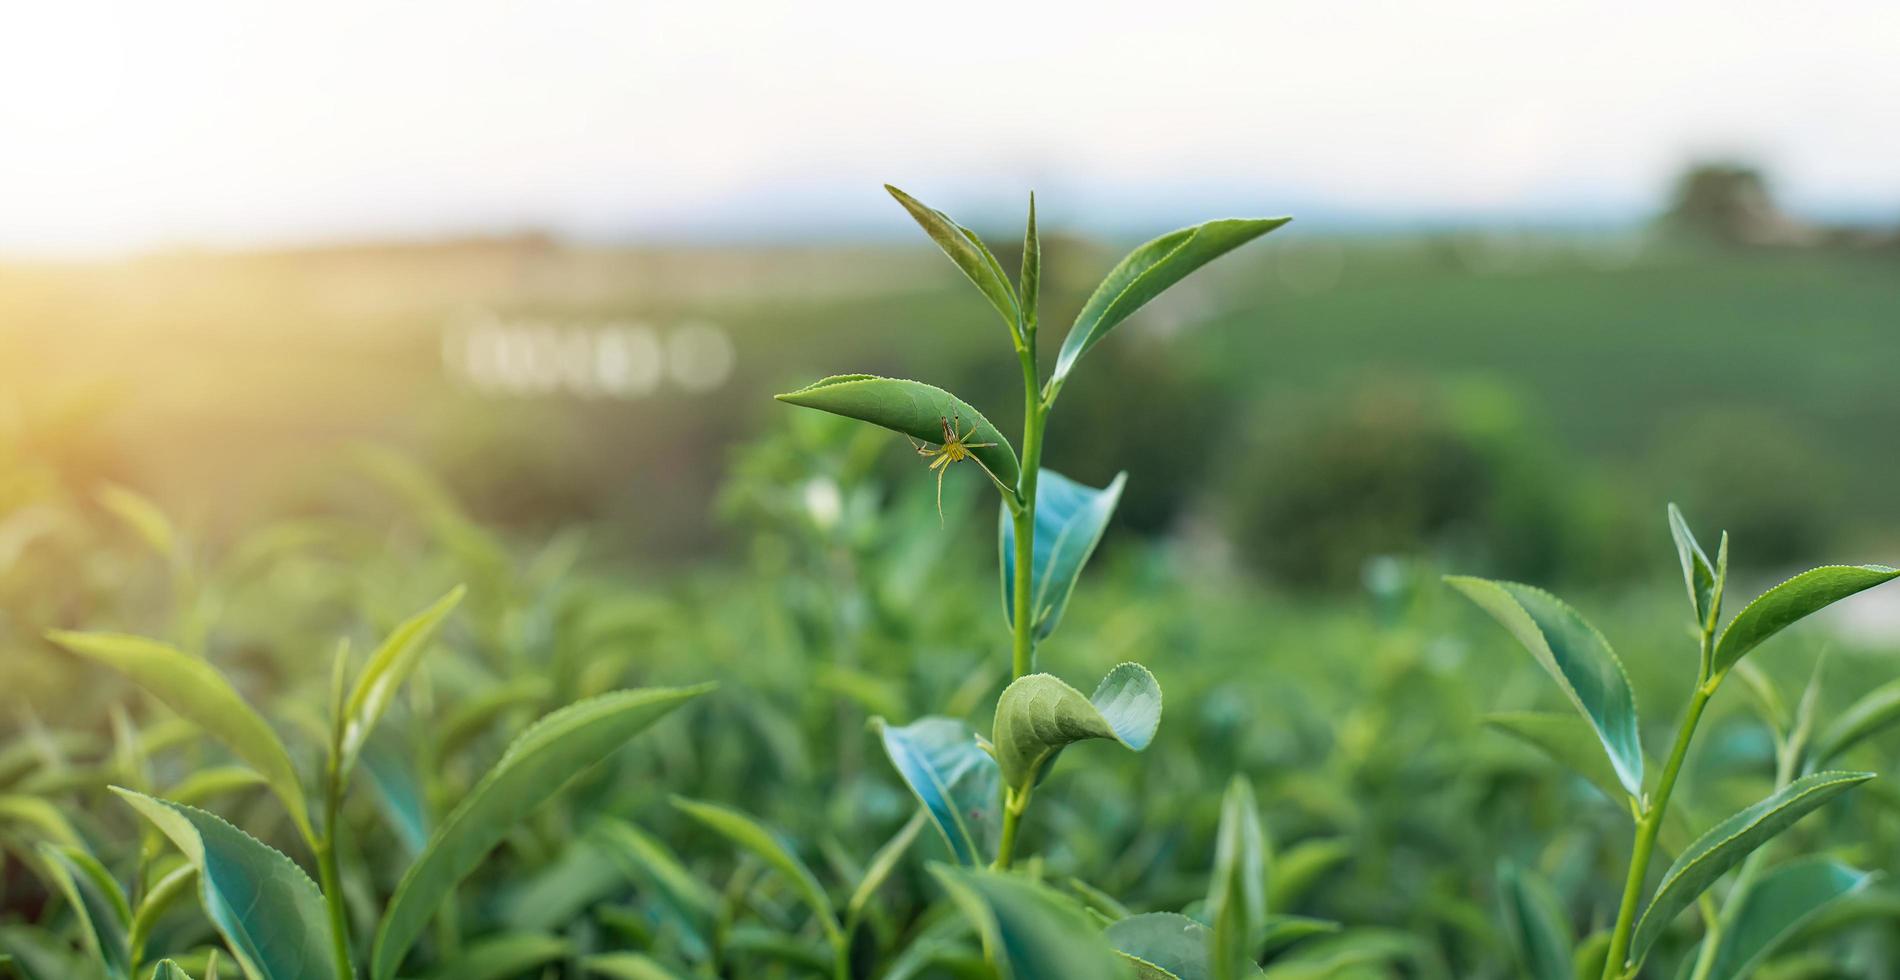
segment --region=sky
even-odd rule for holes
[[[1826,2],[1355,2],[842,3],[428,0],[65,0],[0,5],[0,254],[48,255],[542,231],[601,240],[737,240],[907,233],[877,186],[889,180],[971,220],[1014,220],[1032,186],[1049,225],[1147,230],[1226,213],[1295,213],[1333,227],[1475,222],[1606,224],[1637,221],[1660,205],[1670,177],[1691,159],[1742,158],[1765,166],[1784,200],[1810,213],[1878,221],[1900,217],[1900,6],[1889,0]]]

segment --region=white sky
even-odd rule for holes
[[[1627,220],[1654,206],[1666,177],[1691,156],[1737,153],[1768,164],[1781,190],[1803,207],[1900,219],[1900,5],[1888,0],[1836,2],[1353,2],[827,3],[427,0],[0,0],[0,251],[111,251],[169,244],[235,244],[546,227],[586,235],[734,235],[860,229],[889,210],[876,185],[889,179],[946,208],[1015,210],[1032,182],[1057,217],[1202,218],[1206,208],[1448,220],[1524,216]]]

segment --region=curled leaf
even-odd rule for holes
[[[1138,752],[1146,748],[1158,727],[1162,706],[1161,690],[1149,670],[1137,663],[1123,663],[1112,669],[1089,698],[1051,674],[1033,674],[1016,679],[999,697],[993,729],[996,756],[1006,785],[1019,792],[1039,780],[1063,749],[1079,740],[1110,739]]]

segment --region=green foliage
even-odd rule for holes
[[[961,423],[957,436],[973,427],[965,442],[991,445],[973,450],[973,455],[996,480],[1013,487],[1019,476],[1019,462],[1007,439],[979,411],[950,393],[923,383],[858,374],[828,377],[798,390],[776,396],[781,401],[869,422],[924,442],[942,443],[946,426]]]
[[[978,745],[975,735],[962,722],[940,717],[927,717],[904,726],[879,725],[886,754],[950,848],[952,856],[959,865],[972,866],[982,864],[993,851],[998,824],[998,798],[1000,771],[995,759]]]
[[[1498,886],[1504,921],[1523,975],[1531,980],[1574,980],[1573,941],[1570,927],[1557,896],[1547,880],[1530,869],[1506,862],[1499,869]]]
[[[1059,623],[1082,570],[1106,531],[1124,486],[1126,474],[1119,474],[1105,489],[1092,489],[1045,468],[1038,478],[1030,593],[1036,639],[1046,639]],[[1004,619],[1013,629],[1014,621],[1013,597],[1015,588],[1014,551],[1014,525],[1006,505],[999,518]]]
[[[1749,885],[1739,900],[1739,914],[1721,934],[1710,976],[1716,980],[1739,980],[1748,976],[1786,940],[1823,911],[1865,887],[1873,877],[1827,858],[1810,858],[1791,861]]]
[[[1211,975],[1215,980],[1228,980],[1258,973],[1257,954],[1266,939],[1268,923],[1267,890],[1269,847],[1251,787],[1243,777],[1235,776],[1223,798],[1215,843],[1215,857],[1206,909],[1211,925],[1209,940]]]
[[[1088,698],[1053,675],[1037,674],[1019,678],[1006,689],[998,700],[993,732],[995,751],[1005,786],[1020,794],[1045,776],[1060,751],[1076,742],[1094,739],[1113,740],[1137,752],[1147,748],[1160,722],[1161,691],[1149,670],[1136,663],[1122,663],[1110,671]]]
[[[1770,589],[1744,607],[1722,631],[1714,649],[1714,671],[1721,672],[1730,669],[1757,646],[1794,623],[1844,598],[1900,577],[1900,569],[1879,565],[1850,566],[1840,565],[1808,570]]]
[[[988,958],[1001,980],[1054,980],[1082,976],[1111,980],[1133,974],[1122,958],[1113,951],[1079,905],[1051,889],[1019,876],[935,865],[932,871],[981,938]]]

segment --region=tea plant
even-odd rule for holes
[[[1744,677],[1773,704],[1779,702],[1770,685],[1743,658],[1788,626],[1842,599],[1899,577],[1900,570],[1881,565],[1825,566],[1804,572],[1764,592],[1721,625],[1729,565],[1729,538],[1724,534],[1712,561],[1673,504],[1667,514],[1687,589],[1698,660],[1696,681],[1671,748],[1658,772],[1642,747],[1635,700],[1621,662],[1601,633],[1561,599],[1532,586],[1464,577],[1446,579],[1514,636],[1557,684],[1580,718],[1534,714],[1500,717],[1499,726],[1540,747],[1629,808],[1634,833],[1626,880],[1613,925],[1572,951],[1569,926],[1548,889],[1524,869],[1505,867],[1499,882],[1525,970],[1540,980],[1595,974],[1606,980],[1636,977],[1652,950],[1683,911],[1698,906],[1705,933],[1687,976],[1697,980],[1742,978],[1802,921],[1866,883],[1866,874],[1827,859],[1790,862],[1771,870],[1763,868],[1764,845],[1809,813],[1875,774],[1822,769],[1853,744],[1900,718],[1900,705],[1889,688],[1868,696],[1818,739],[1814,733],[1817,683],[1812,684],[1791,727],[1778,726],[1774,792],[1693,838],[1670,803],[1705,709],[1731,673]],[[1735,884],[1719,907],[1707,894],[1720,878],[1738,868]],[[1651,888],[1649,869],[1659,845],[1675,859]],[[1586,746],[1594,739],[1602,755]]]
[[[879,726],[887,753],[949,847],[958,867],[937,872],[945,887],[969,915],[1004,975],[1109,975],[1113,963],[1088,957],[1089,944],[1051,938],[1078,932],[1079,921],[1023,879],[986,875],[979,867],[1007,873],[1016,863],[1020,829],[1037,789],[1065,749],[1081,741],[1106,739],[1138,752],[1148,747],[1160,722],[1162,696],[1152,672],[1135,662],[1116,665],[1088,696],[1058,677],[1036,671],[1036,647],[1058,627],[1080,573],[1106,530],[1126,474],[1097,489],[1041,467],[1049,420],[1061,393],[1082,356],[1143,305],[1208,262],[1287,223],[1285,218],[1220,220],[1177,231],[1143,245],[1122,260],[1084,303],[1045,379],[1040,363],[1039,317],[1042,253],[1031,196],[1020,271],[1014,284],[978,235],[894,187],[887,189],[986,299],[1005,327],[1023,380],[1022,455],[983,413],[948,391],[922,382],[860,374],[833,376],[779,397],[782,401],[872,423],[904,435],[929,462],[939,485],[960,462],[971,461],[1001,496],[998,523],[1003,619],[1010,636],[1011,681],[998,698],[989,737],[979,736],[958,719],[936,716]],[[1216,921],[1205,945],[1193,921],[1126,920],[1110,933],[1124,955],[1143,961],[1149,976],[1227,977],[1254,970],[1267,925],[1258,869],[1238,871],[1210,905]],[[1251,811],[1224,847],[1224,865],[1260,864],[1261,836]],[[1170,973],[1158,963],[1175,963],[1183,946],[1203,950]],[[833,939],[843,978],[845,938]]]

